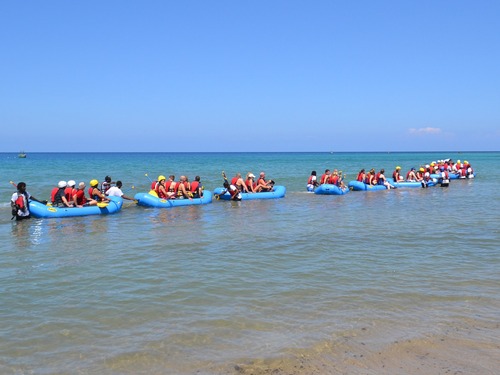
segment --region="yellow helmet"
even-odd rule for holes
[[[166,180],[166,177],[162,175],[159,175],[157,180],[159,181]]]
[[[425,172],[424,168],[421,167],[419,170],[421,172]]]
[[[99,182],[97,181],[99,180],[94,179],[90,181],[90,186],[92,187],[97,186]]]
[[[396,166],[396,170],[400,170],[402,168],[400,166]]]

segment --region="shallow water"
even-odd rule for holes
[[[466,326],[470,320],[480,320],[486,324],[498,322],[500,273],[498,175],[489,175],[490,167],[499,165],[500,153],[439,154],[425,153],[382,153],[132,154],[28,154],[28,159],[19,159],[13,154],[0,154],[2,175],[0,218],[0,373],[63,373],[216,373],[233,368],[233,364],[263,361],[299,353],[321,352],[324,345],[334,352],[344,337],[362,336],[373,348],[398,341],[441,334],[447,325]],[[288,188],[285,199],[233,202],[215,201],[210,205],[168,209],[148,209],[128,203],[118,215],[66,219],[35,219],[19,223],[11,222],[8,202],[14,189],[7,182],[25,180],[32,195],[45,199],[59,179],[91,180],[109,175],[124,182],[125,194],[148,190],[149,178],[164,174],[200,175],[207,190],[221,186],[221,169],[229,174],[266,171],[267,175]],[[351,192],[344,196],[318,196],[305,192],[305,182],[312,169],[341,168],[353,180],[359,168],[393,169],[396,164],[406,170],[422,163],[449,157],[470,161],[478,174],[476,180],[452,181],[449,188],[405,189],[377,192]],[[475,340],[498,346],[498,338],[487,329],[474,331]]]

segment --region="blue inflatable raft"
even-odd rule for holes
[[[369,185],[359,181],[351,181],[348,183],[348,187],[352,190],[357,191],[372,191],[389,190],[383,185]]]
[[[203,197],[199,198],[187,199],[162,199],[148,193],[137,193],[134,197],[138,205],[143,206],[149,207],[164,208],[169,208],[182,206],[207,204],[212,202],[212,194],[209,190],[204,190]]]
[[[286,190],[285,186],[279,185],[275,185],[274,190],[270,192],[248,193],[241,193],[242,197],[242,200],[267,199],[273,199],[282,198],[285,196]],[[219,197],[219,199],[226,200],[231,200],[231,197],[229,193],[221,194],[227,189],[223,188],[216,188],[214,191],[214,195]]]
[[[71,217],[95,215],[102,215],[115,213],[121,210],[123,203],[123,199],[120,197],[109,197],[110,201],[108,204],[102,203],[96,206],[86,206],[81,208],[75,207],[71,208],[65,207],[56,207],[49,205],[45,205],[39,202],[34,201],[30,201],[29,208],[31,215],[37,218],[54,218]]]
[[[321,184],[321,185],[317,187],[314,191],[315,194],[326,195],[343,195],[349,192],[350,191],[348,187],[342,189],[336,185],[332,184]]]
[[[475,174],[472,174],[467,177],[462,175],[453,173],[449,173],[449,178],[450,180],[463,179],[473,179],[475,178]],[[439,180],[443,178],[442,177],[441,174],[430,174],[431,178],[434,178]]]

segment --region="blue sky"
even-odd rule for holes
[[[500,140],[500,1],[123,1],[3,1],[0,6],[0,39],[1,43],[0,76],[0,151],[154,151],[162,152],[223,151],[499,151]]]

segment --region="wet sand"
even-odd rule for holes
[[[243,361],[229,368],[215,370],[213,373],[228,374],[262,375],[266,374],[283,375],[338,374],[410,374],[414,375],[445,374],[474,374],[489,375],[500,374],[500,318],[498,322],[473,321],[461,322],[459,326],[451,323],[441,328],[441,332],[403,340],[398,340],[384,344],[378,343],[369,334],[369,329],[364,328],[357,334],[342,337],[332,341],[323,343],[314,348],[278,358],[259,361]]]

